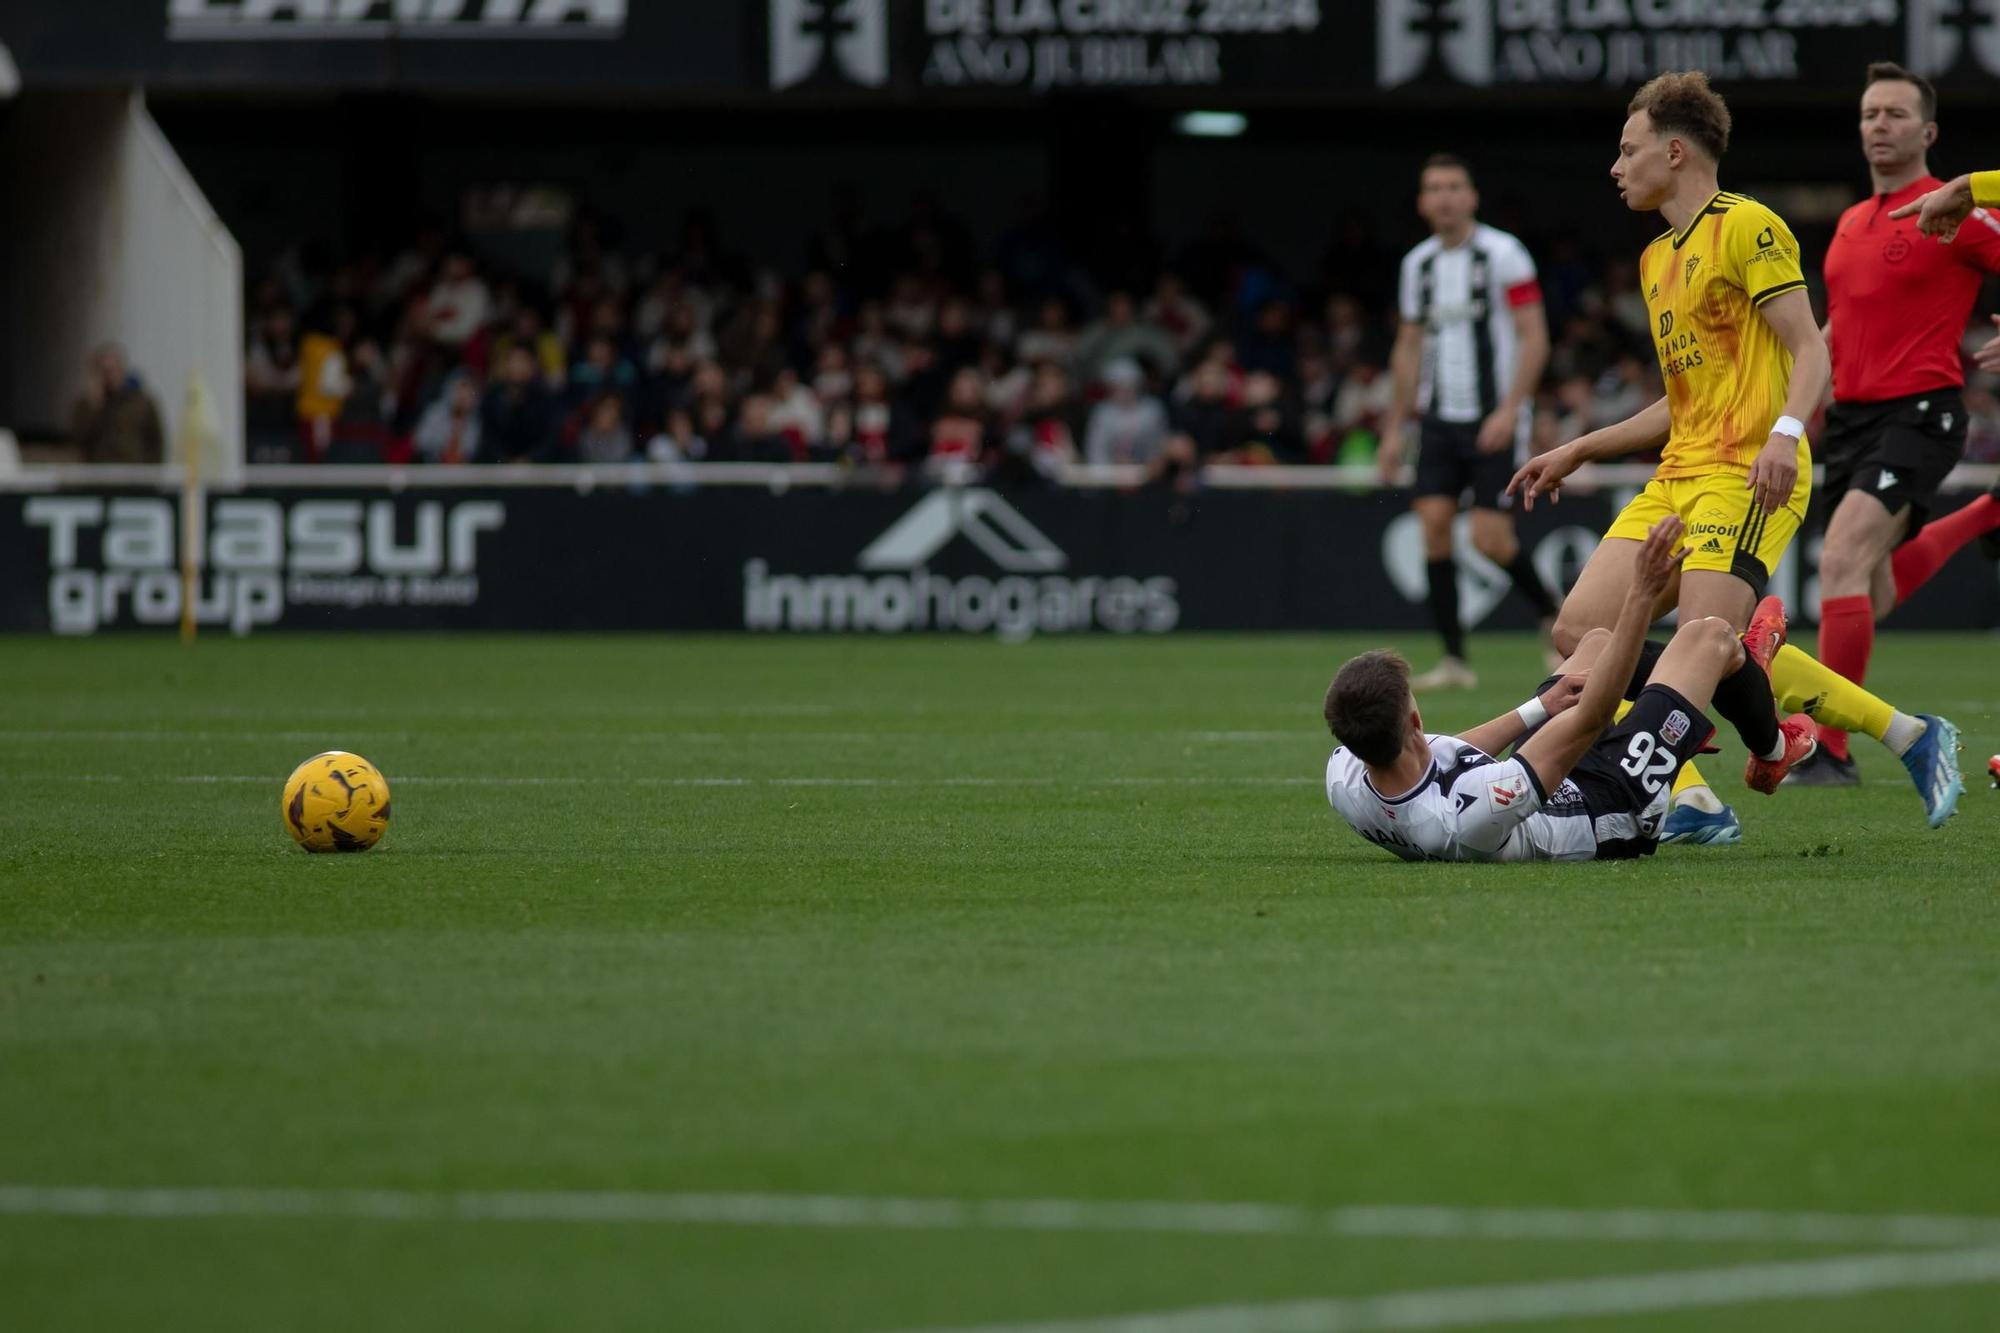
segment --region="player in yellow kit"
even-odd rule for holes
[[[1773,598],[1760,605],[1768,578],[1804,520],[1810,492],[1810,460],[1803,423],[1826,393],[1831,364],[1806,294],[1796,241],[1782,219],[1754,199],[1720,190],[1716,170],[1729,140],[1730,112],[1699,71],[1659,75],[1633,97],[1611,174],[1629,209],[1659,212],[1671,228],[1646,247],[1640,275],[1667,395],[1628,419],[1532,459],[1509,484],[1527,508],[1584,463],[1665,444],[1653,479],[1616,519],[1561,609],[1554,635],[1558,650],[1572,651],[1585,632],[1614,621],[1642,539],[1659,518],[1675,513],[1685,523],[1690,556],[1657,610],[1679,609],[1684,621],[1715,615],[1755,638],[1784,612]],[[1716,687],[1715,709],[1738,725],[1752,751],[1745,781],[1764,792],[1813,749],[1813,718],[1876,736],[1905,758],[1935,826],[1950,814],[1962,789],[1955,765],[1956,732],[1940,719],[1909,717],[1787,645],[1773,659],[1768,677],[1750,663]],[[1699,778],[1685,771],[1663,840],[1735,841],[1741,826]],[[1774,693],[1793,716],[1763,727]]]

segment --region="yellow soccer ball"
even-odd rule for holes
[[[376,845],[386,830],[390,816],[390,792],[384,776],[367,761],[351,753],[335,751],[319,754],[299,765],[284,785],[282,815],[285,829],[302,846],[312,852],[359,852]]]

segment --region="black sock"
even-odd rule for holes
[[[1465,656],[1463,628],[1459,618],[1459,598],[1454,560],[1448,558],[1427,562],[1429,602],[1436,627],[1444,643],[1447,655],[1463,660]]]
[[[1557,610],[1556,602],[1534,568],[1527,547],[1521,546],[1512,562],[1506,567],[1514,587],[1533,608],[1538,617],[1546,618],[1554,616]]]
[[[1779,740],[1779,728],[1769,679],[1763,668],[1747,657],[1735,672],[1719,681],[1711,697],[1716,711],[1734,726],[1743,742],[1753,755],[1760,757],[1770,754]]]
[[[1637,664],[1623,695],[1625,701],[1636,701],[1649,679],[1653,670],[1664,653],[1666,645],[1657,641],[1647,640],[1642,643]]]

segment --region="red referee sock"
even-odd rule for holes
[[[2000,502],[1989,494],[1981,496],[1954,512],[1928,523],[1893,553],[1892,566],[1897,604],[1901,603],[1932,577],[1960,547],[2000,525]]]
[[[1874,618],[1871,597],[1863,594],[1826,599],[1822,602],[1818,657],[1821,663],[1857,685],[1863,683],[1873,646]],[[1820,745],[1842,761],[1848,758],[1848,733],[1822,725],[1818,728]]]

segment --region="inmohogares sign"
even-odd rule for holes
[[[481,538],[504,527],[505,507],[497,500],[436,501],[220,497],[203,506],[194,606],[196,622],[240,634],[285,623],[288,612],[307,607],[424,609],[473,606],[480,597],[478,566]],[[48,627],[60,635],[89,635],[103,629],[175,625],[182,619],[182,588],[179,506],[165,497],[64,495],[29,496],[21,508],[24,527],[46,539]]]
[[[858,552],[854,570],[841,573],[773,573],[769,560],[757,556],[744,564],[743,628],[759,631],[839,631],[883,633],[934,630],[996,635],[1012,641],[1043,634],[1101,630],[1121,634],[1160,634],[1174,630],[1180,619],[1177,582],[1169,576],[1074,575],[1066,552],[996,491],[979,487],[932,490]],[[961,540],[984,568],[954,575],[932,571],[931,564]]]

